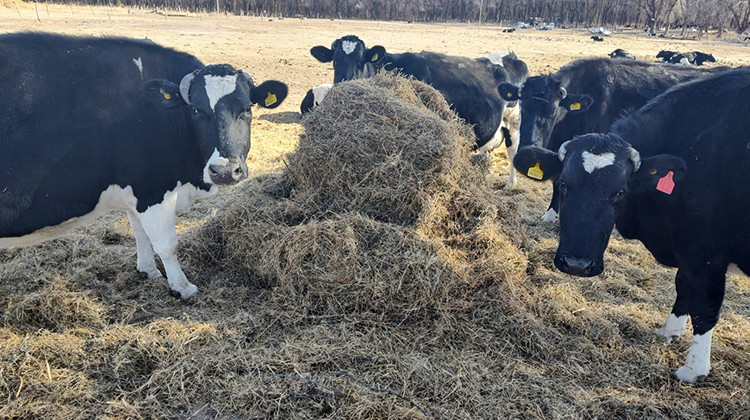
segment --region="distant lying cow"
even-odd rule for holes
[[[695,51],[684,53],[680,53],[663,50],[658,53],[656,57],[661,59],[665,62],[673,64],[694,65],[699,66],[706,62],[716,62],[716,57],[712,54],[707,54],[699,51]]]
[[[571,62],[554,74],[529,77],[521,87],[510,84],[500,85],[501,95],[511,100],[520,98],[521,110],[520,135],[520,148],[536,145],[555,151],[564,142],[580,134],[608,131],[612,123],[625,113],[634,111],[642,106],[649,100],[676,84],[719,71],[726,68],[702,69],[647,63],[635,60],[615,60],[607,58],[587,58]],[[542,218],[546,221],[554,221],[557,216],[558,191],[555,186],[549,209]],[[516,164],[516,168],[522,173],[531,177],[537,177],[536,171]]]
[[[187,280],[177,260],[176,212],[186,209],[195,199],[215,193],[218,185],[234,184],[248,177],[246,159],[250,146],[252,106],[277,107],[287,95],[287,86],[274,80],[255,85],[250,75],[225,64],[205,66],[191,55],[168,49],[147,41],[118,38],[83,38],[33,33],[0,35],[0,92],[4,93],[0,108],[0,248],[24,246],[59,236],[110,209],[125,210],[135,235],[137,250],[137,269],[149,278],[160,277],[153,254],[154,250],[162,260],[171,289],[185,299],[198,290]]]
[[[669,343],[684,334],[687,318],[691,318],[693,333],[692,343],[684,365],[674,372],[674,377],[684,382],[702,381],[710,371],[711,337],[719,316],[725,292],[725,277],[729,267],[735,265],[746,274],[750,274],[750,223],[746,214],[750,205],[750,155],[748,151],[750,124],[747,112],[750,107],[750,70],[745,69],[726,72],[680,85],[655,98],[633,115],[616,123],[609,134],[590,134],[577,137],[561,146],[557,153],[536,146],[519,150],[517,161],[537,167],[548,177],[559,177],[560,201],[560,220],[559,243],[554,263],[560,271],[579,276],[595,276],[603,271],[603,255],[614,225],[624,238],[639,239],[660,263],[678,268],[675,281],[677,296],[671,313],[658,333]]]
[[[632,54],[625,50],[621,49],[618,48],[609,54],[609,57],[615,59],[626,59],[635,60],[635,56],[632,55]]]
[[[331,48],[319,46],[311,48],[311,54],[320,62],[334,62],[334,84],[351,79],[373,76],[379,69],[396,70],[431,85],[442,94],[455,112],[469,124],[473,125],[477,140],[475,148],[480,152],[489,151],[501,145],[504,138],[511,161],[519,142],[512,139],[517,136],[517,127],[506,127],[504,121],[517,120],[517,107],[506,110],[510,101],[500,96],[497,90],[498,85],[505,82],[519,84],[528,76],[527,66],[512,53],[501,55],[494,54],[485,58],[473,59],[429,52],[392,54],[380,45],[367,49],[365,43],[355,36],[349,35],[333,41]],[[516,185],[515,172],[512,168],[507,185]]]

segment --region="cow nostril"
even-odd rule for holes
[[[241,167],[238,167],[233,171],[235,175],[241,175],[242,173],[243,172]]]

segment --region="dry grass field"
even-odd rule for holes
[[[583,29],[503,33],[497,26],[268,18],[149,12],[119,8],[33,4],[5,0],[0,3],[0,32],[45,31],[79,35],[107,35],[143,38],[196,55],[205,63],[228,63],[248,71],[257,82],[274,78],[289,84],[290,95],[278,109],[254,111],[249,180],[199,203],[179,218],[180,256],[186,275],[204,292],[183,302],[170,296],[165,279],[143,281],[135,271],[135,243],[124,214],[111,214],[65,238],[28,248],[0,251],[0,418],[25,419],[428,419],[627,419],[750,419],[750,278],[730,275],[722,316],[713,338],[712,371],[705,383],[683,386],[668,375],[685,360],[689,337],[667,346],[654,334],[672,308],[674,270],[659,266],[642,246],[614,235],[605,258],[606,272],[588,280],[557,273],[552,264],[557,228],[541,221],[551,189],[521,177],[516,189],[505,189],[508,163],[504,148],[494,152],[487,169],[469,163],[467,131],[423,85],[385,78],[377,82],[356,82],[333,92],[330,106],[302,120],[298,107],[308,87],[333,80],[332,68],[313,59],[308,50],[350,33],[395,52],[429,50],[473,57],[510,49],[528,64],[531,74],[551,72],[575,58],[605,55],[619,47],[650,61],[660,49],[712,51],[722,65],[750,65],[750,47],[726,40],[687,41],[645,37],[638,32],[619,32],[596,44]],[[423,138],[425,147],[407,147],[398,140]],[[376,172],[362,163],[363,155],[380,163]]]

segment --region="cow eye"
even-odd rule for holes
[[[621,200],[625,194],[625,190],[621,189],[622,190],[619,190],[612,195],[610,199],[613,202],[617,202]]]
[[[568,187],[566,183],[562,181],[561,180],[558,184],[558,190],[561,196],[563,197],[567,195],[568,191]]]

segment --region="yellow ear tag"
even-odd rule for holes
[[[576,102],[570,104],[569,108],[571,111],[580,110],[581,108],[581,104],[580,102]]]
[[[540,168],[540,163],[538,160],[535,165],[532,167],[530,167],[527,173],[527,176],[534,179],[541,180],[543,179],[544,173],[541,167]]]
[[[276,103],[277,102],[277,98],[276,95],[270,92],[268,92],[268,94],[265,100],[265,104],[266,106],[270,106]]]
[[[371,60],[373,62],[378,61],[376,60],[380,57],[379,56],[376,52],[376,54],[374,54]]]
[[[649,172],[650,175],[655,175],[657,174],[657,170],[655,169],[651,169]]]
[[[164,98],[167,100],[170,100],[171,98],[171,94],[170,94],[163,89],[160,89],[160,93],[162,93]]]
[[[506,97],[511,98],[513,96],[512,92],[508,92],[506,95]]]

